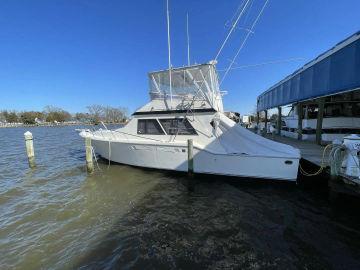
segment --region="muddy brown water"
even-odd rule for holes
[[[324,192],[287,184],[268,183],[263,181],[239,181],[229,178],[204,176],[190,180],[183,175],[147,170],[116,164],[109,166],[106,161],[99,160],[99,169],[91,176],[87,175],[84,165],[84,143],[72,127],[29,128],[34,135],[37,167],[34,171],[28,168],[23,138],[24,128],[0,129],[0,269],[240,269],[360,269],[360,222],[357,202],[347,201],[337,205],[330,204]],[[188,190],[189,183],[193,186],[193,191]]]

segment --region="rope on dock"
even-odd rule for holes
[[[326,146],[323,151],[322,158],[321,162],[320,167],[317,172],[312,173],[306,172],[303,168],[299,162],[299,167],[300,171],[304,176],[308,177],[315,176],[321,174],[324,169],[325,167],[326,169],[325,159],[325,155],[328,148],[333,147],[333,144],[330,144]]]
[[[329,154],[328,162],[329,162],[330,167],[332,176],[338,176],[341,172],[342,156],[341,152],[346,151],[346,147],[342,144],[337,143],[333,143],[326,146],[323,151],[322,159],[321,164],[319,170],[314,173],[310,173],[305,171],[302,167],[300,163],[299,165],[300,171],[304,176],[308,176],[309,177],[318,175],[326,168],[326,164],[324,162],[327,149],[331,147],[332,148]],[[350,153],[351,156],[354,161],[354,162],[359,169],[360,169],[360,165],[356,159],[356,157]]]

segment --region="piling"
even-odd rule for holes
[[[267,133],[268,121],[268,112],[269,111],[265,110],[265,135]]]
[[[282,107],[279,106],[278,109],[277,127],[277,135],[281,135],[282,123]]]
[[[191,177],[193,177],[194,172],[194,168],[193,151],[193,139],[188,139],[187,143],[188,151],[188,175]]]
[[[85,141],[86,155],[86,160],[87,172],[89,173],[93,173],[94,169],[93,156],[93,154],[91,142],[91,138],[89,137],[85,137]]]
[[[28,159],[29,166],[30,168],[34,168],[36,166],[35,163],[35,158],[33,142],[33,136],[31,132],[28,131],[24,133],[26,147],[26,151]]]
[[[302,140],[303,126],[302,128],[303,114],[303,105],[302,103],[298,103],[297,106],[298,122],[297,128],[298,136],[298,140]]]
[[[323,116],[324,112],[325,98],[320,98],[318,101],[318,113],[317,118],[316,135],[316,143],[319,145],[321,145],[322,141],[322,130]]]

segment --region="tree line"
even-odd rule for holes
[[[92,124],[97,124],[101,122],[108,123],[121,123],[127,120],[128,115],[128,111],[126,108],[122,107],[117,108],[108,106],[96,105],[92,105],[87,107],[87,112],[80,112],[72,114],[65,110],[64,109],[52,106],[46,106],[43,111],[26,111],[4,110],[0,111],[0,122],[7,123],[37,124],[48,123],[61,123],[73,121]]]

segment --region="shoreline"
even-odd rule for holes
[[[5,128],[18,128],[37,127],[55,127],[74,126],[102,126],[99,124],[97,125],[89,123],[79,122],[75,122],[77,123],[56,123],[36,124],[24,124],[16,123],[10,124],[0,125],[0,129]],[[106,125],[123,125],[127,122],[122,122],[124,123],[103,123]]]

